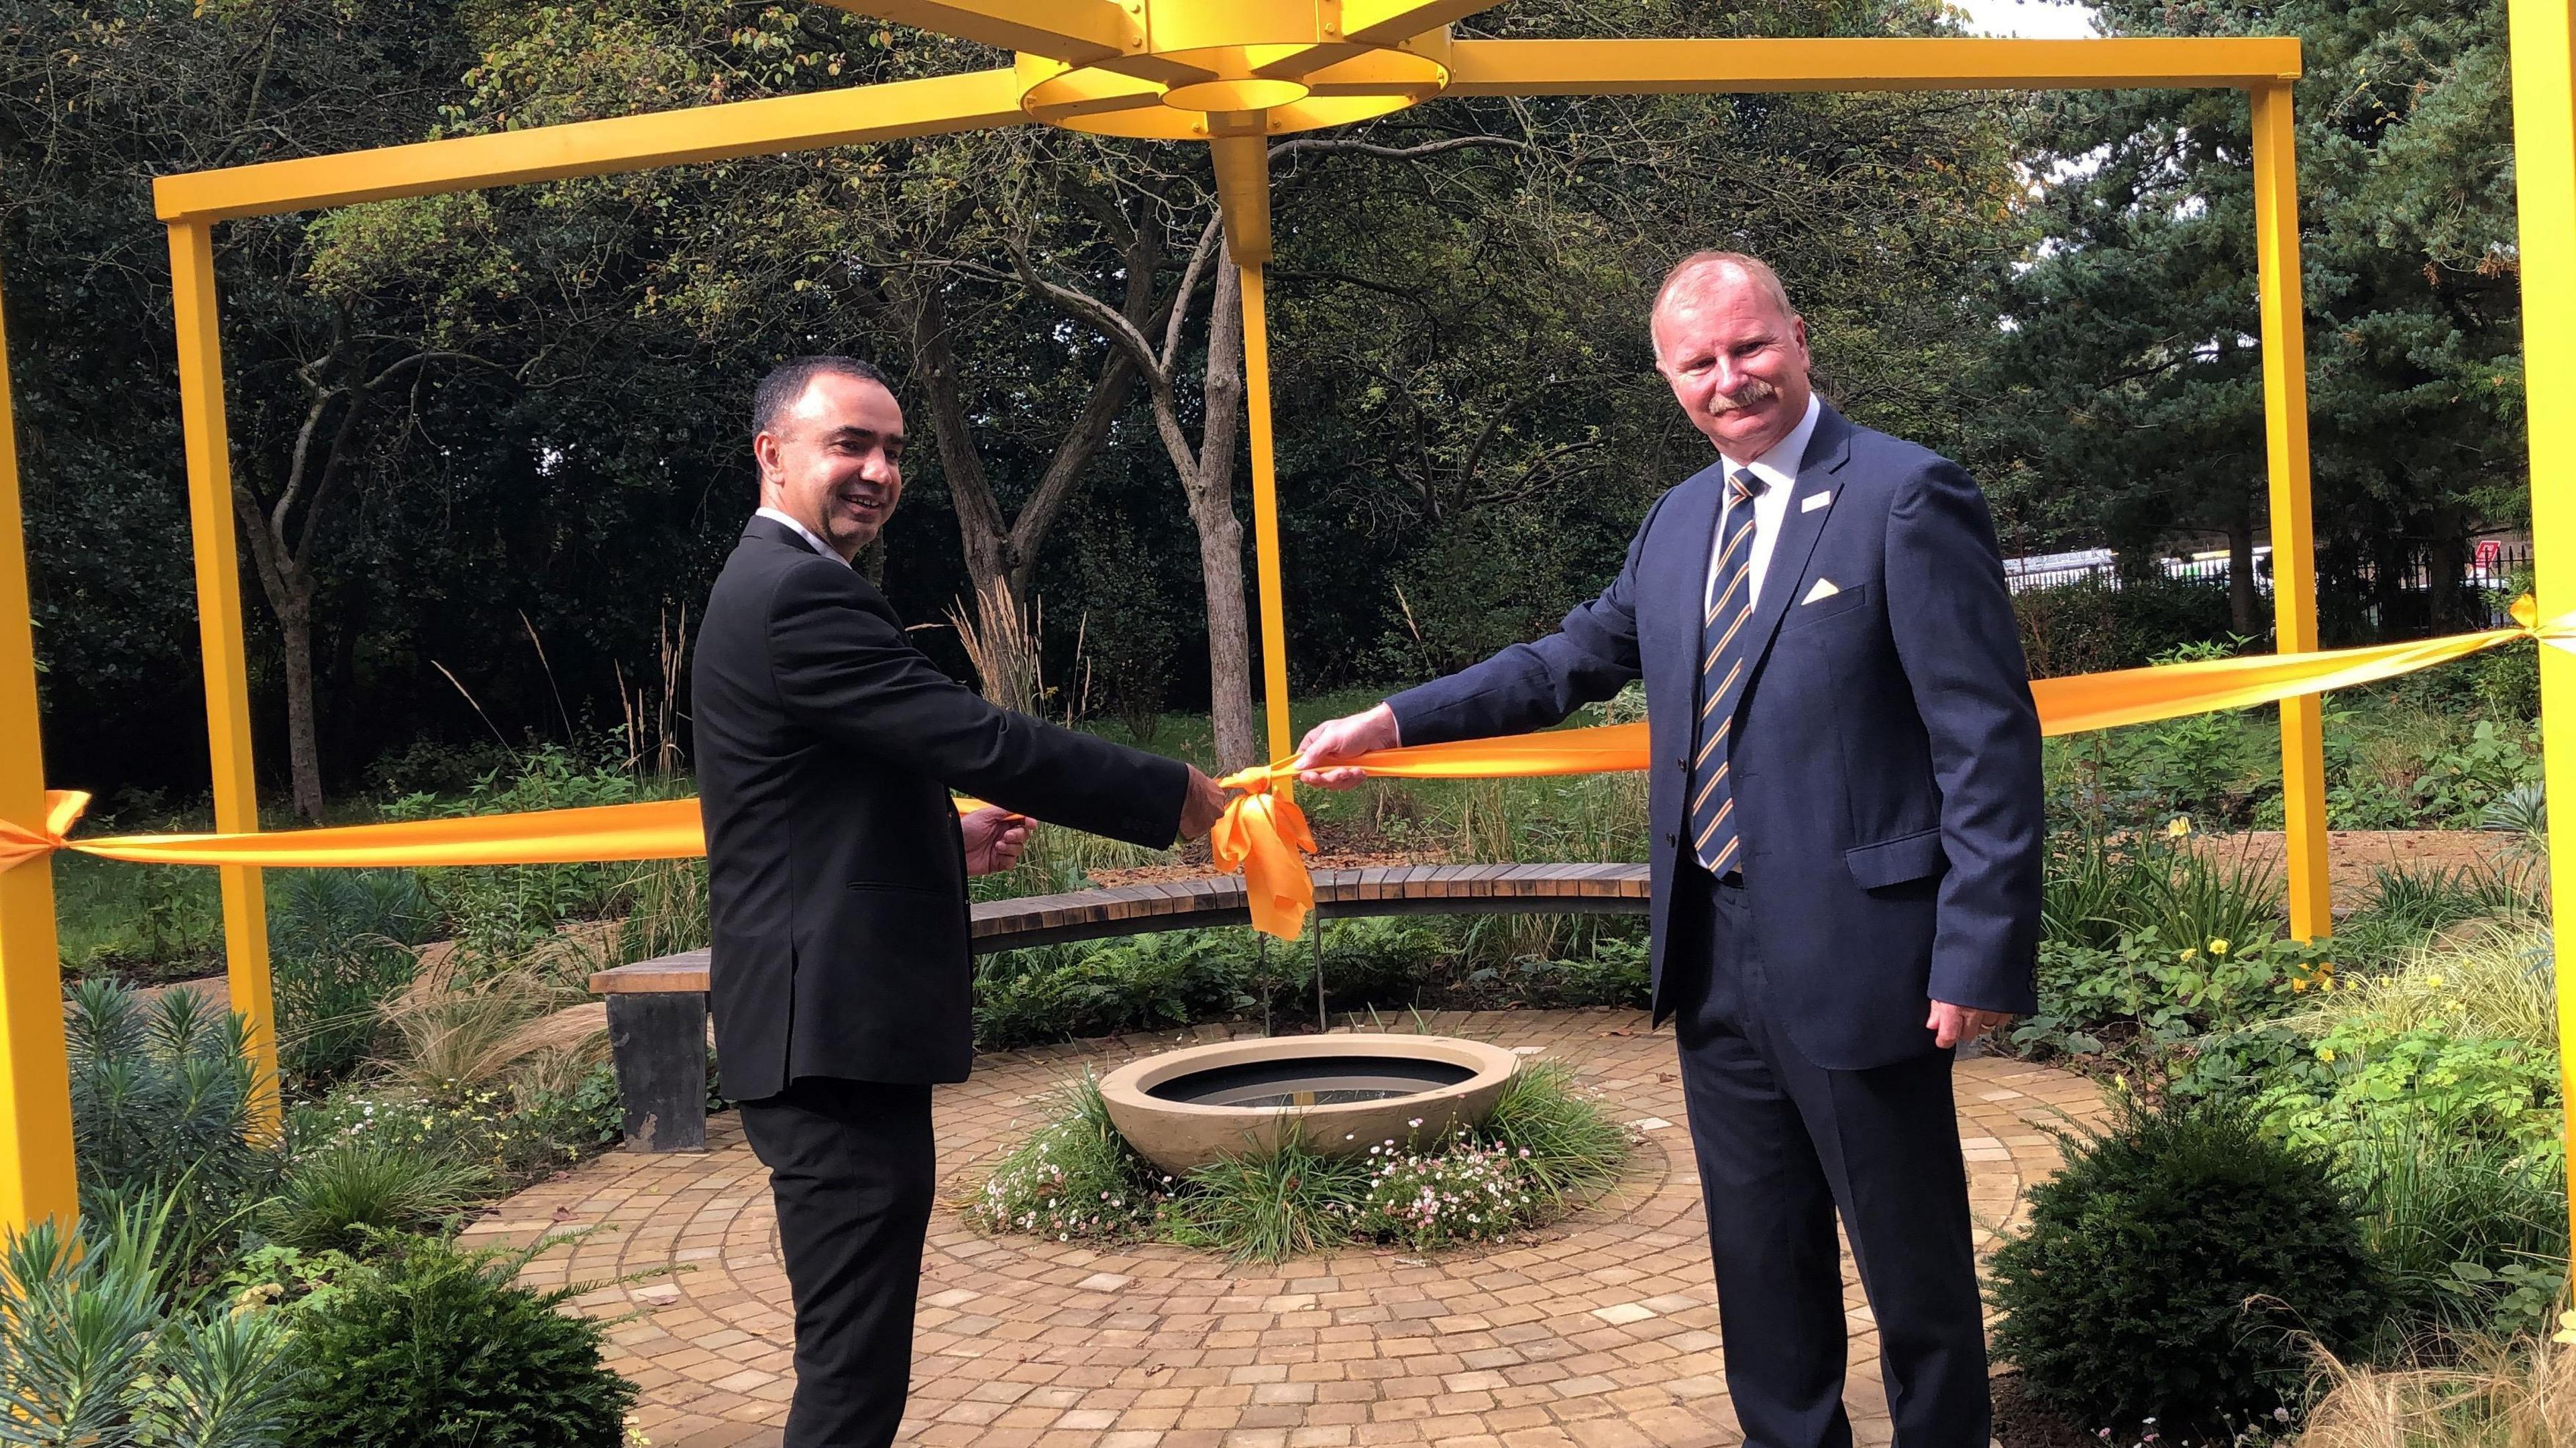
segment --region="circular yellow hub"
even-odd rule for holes
[[[1023,53],[1018,59],[1022,109],[1034,120],[1100,134],[1147,139],[1206,140],[1213,136],[1292,133],[1358,121],[1398,110],[1438,95],[1448,84],[1445,33],[1434,33],[1394,47],[1330,42],[1319,34],[1317,40],[1202,46],[1169,51],[1143,51],[1079,65]]]
[[[1240,79],[1221,79],[1193,83],[1166,90],[1160,97],[1160,104],[1179,110],[1202,112],[1232,112],[1266,110],[1305,100],[1312,93],[1305,84],[1292,80],[1253,77]]]

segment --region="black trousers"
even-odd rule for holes
[[[1683,861],[1676,878],[1673,948],[1667,954],[1682,1076],[1707,1211],[1729,1388],[1749,1448],[1849,1448],[1853,1437],[1842,1399],[1848,1346],[1835,1218],[1841,1216],[1875,1320],[1896,1448],[1988,1448],[1990,1420],[1986,1354],[1964,1170],[1953,1103],[1950,1055],[1927,1042],[1924,1055],[1868,1071],[1831,1071],[1808,1062],[1762,1005],[1763,962],[1753,942],[1746,891]]]
[[[906,1400],[922,1254],[936,1184],[930,1086],[801,1077],[778,1095],[739,1104],[745,1133],[759,1160],[770,1169],[784,1263],[794,1302],[796,1386],[784,1435],[784,1448],[879,1448],[893,1442]]]

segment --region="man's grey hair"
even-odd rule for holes
[[[1745,253],[1717,250],[1700,250],[1683,257],[1668,270],[1656,294],[1649,316],[1650,344],[1660,362],[1660,342],[1654,337],[1653,324],[1669,300],[1682,293],[1698,294],[1720,271],[1738,271],[1768,296],[1785,317],[1796,318],[1797,314],[1777,273],[1766,262]]]
[[[893,379],[883,370],[869,362],[844,355],[830,354],[793,357],[770,371],[757,383],[752,406],[752,435],[773,431],[781,414],[798,402],[817,375],[836,374],[879,384],[891,394],[897,389]]]

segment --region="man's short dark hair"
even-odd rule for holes
[[[756,387],[752,411],[753,434],[772,430],[780,414],[801,398],[815,377],[826,374],[837,374],[878,384],[893,394],[896,384],[883,370],[868,362],[848,356],[833,354],[795,357],[784,362],[764,376]]]

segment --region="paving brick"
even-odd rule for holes
[[[948,1206],[935,1217],[923,1266],[913,1405],[900,1442],[1000,1448],[1352,1448],[1433,1442],[1445,1448],[1693,1448],[1742,1442],[1727,1395],[1689,1132],[1678,1124],[1651,1128],[1622,1184],[1536,1243],[1429,1257],[1364,1248],[1270,1267],[1162,1246],[1101,1246],[982,1236]],[[687,1271],[587,1293],[575,1305],[616,1325],[607,1360],[642,1389],[633,1422],[659,1448],[775,1448],[792,1384],[793,1324],[766,1181],[731,1112],[711,1117],[705,1154],[602,1156],[524,1191],[466,1230],[477,1243],[519,1243],[592,1223],[612,1226],[528,1263],[521,1278],[532,1285],[603,1282],[686,1263]],[[2060,1165],[2051,1127],[2099,1118],[2098,1093],[2078,1076],[1982,1058],[1958,1067],[1959,1129],[1982,1252],[2020,1218],[2028,1188]],[[981,1171],[1043,1119],[1049,1091],[1064,1079],[1190,1040],[1222,1040],[1244,1028],[1220,1025],[985,1056],[970,1080],[934,1096],[943,1199],[968,1200]],[[1671,1038],[1629,1011],[1444,1014],[1427,1026],[1569,1061],[1625,1121],[1684,1121]],[[1873,1322],[1846,1257],[1855,1440],[1865,1448],[1890,1442]]]

